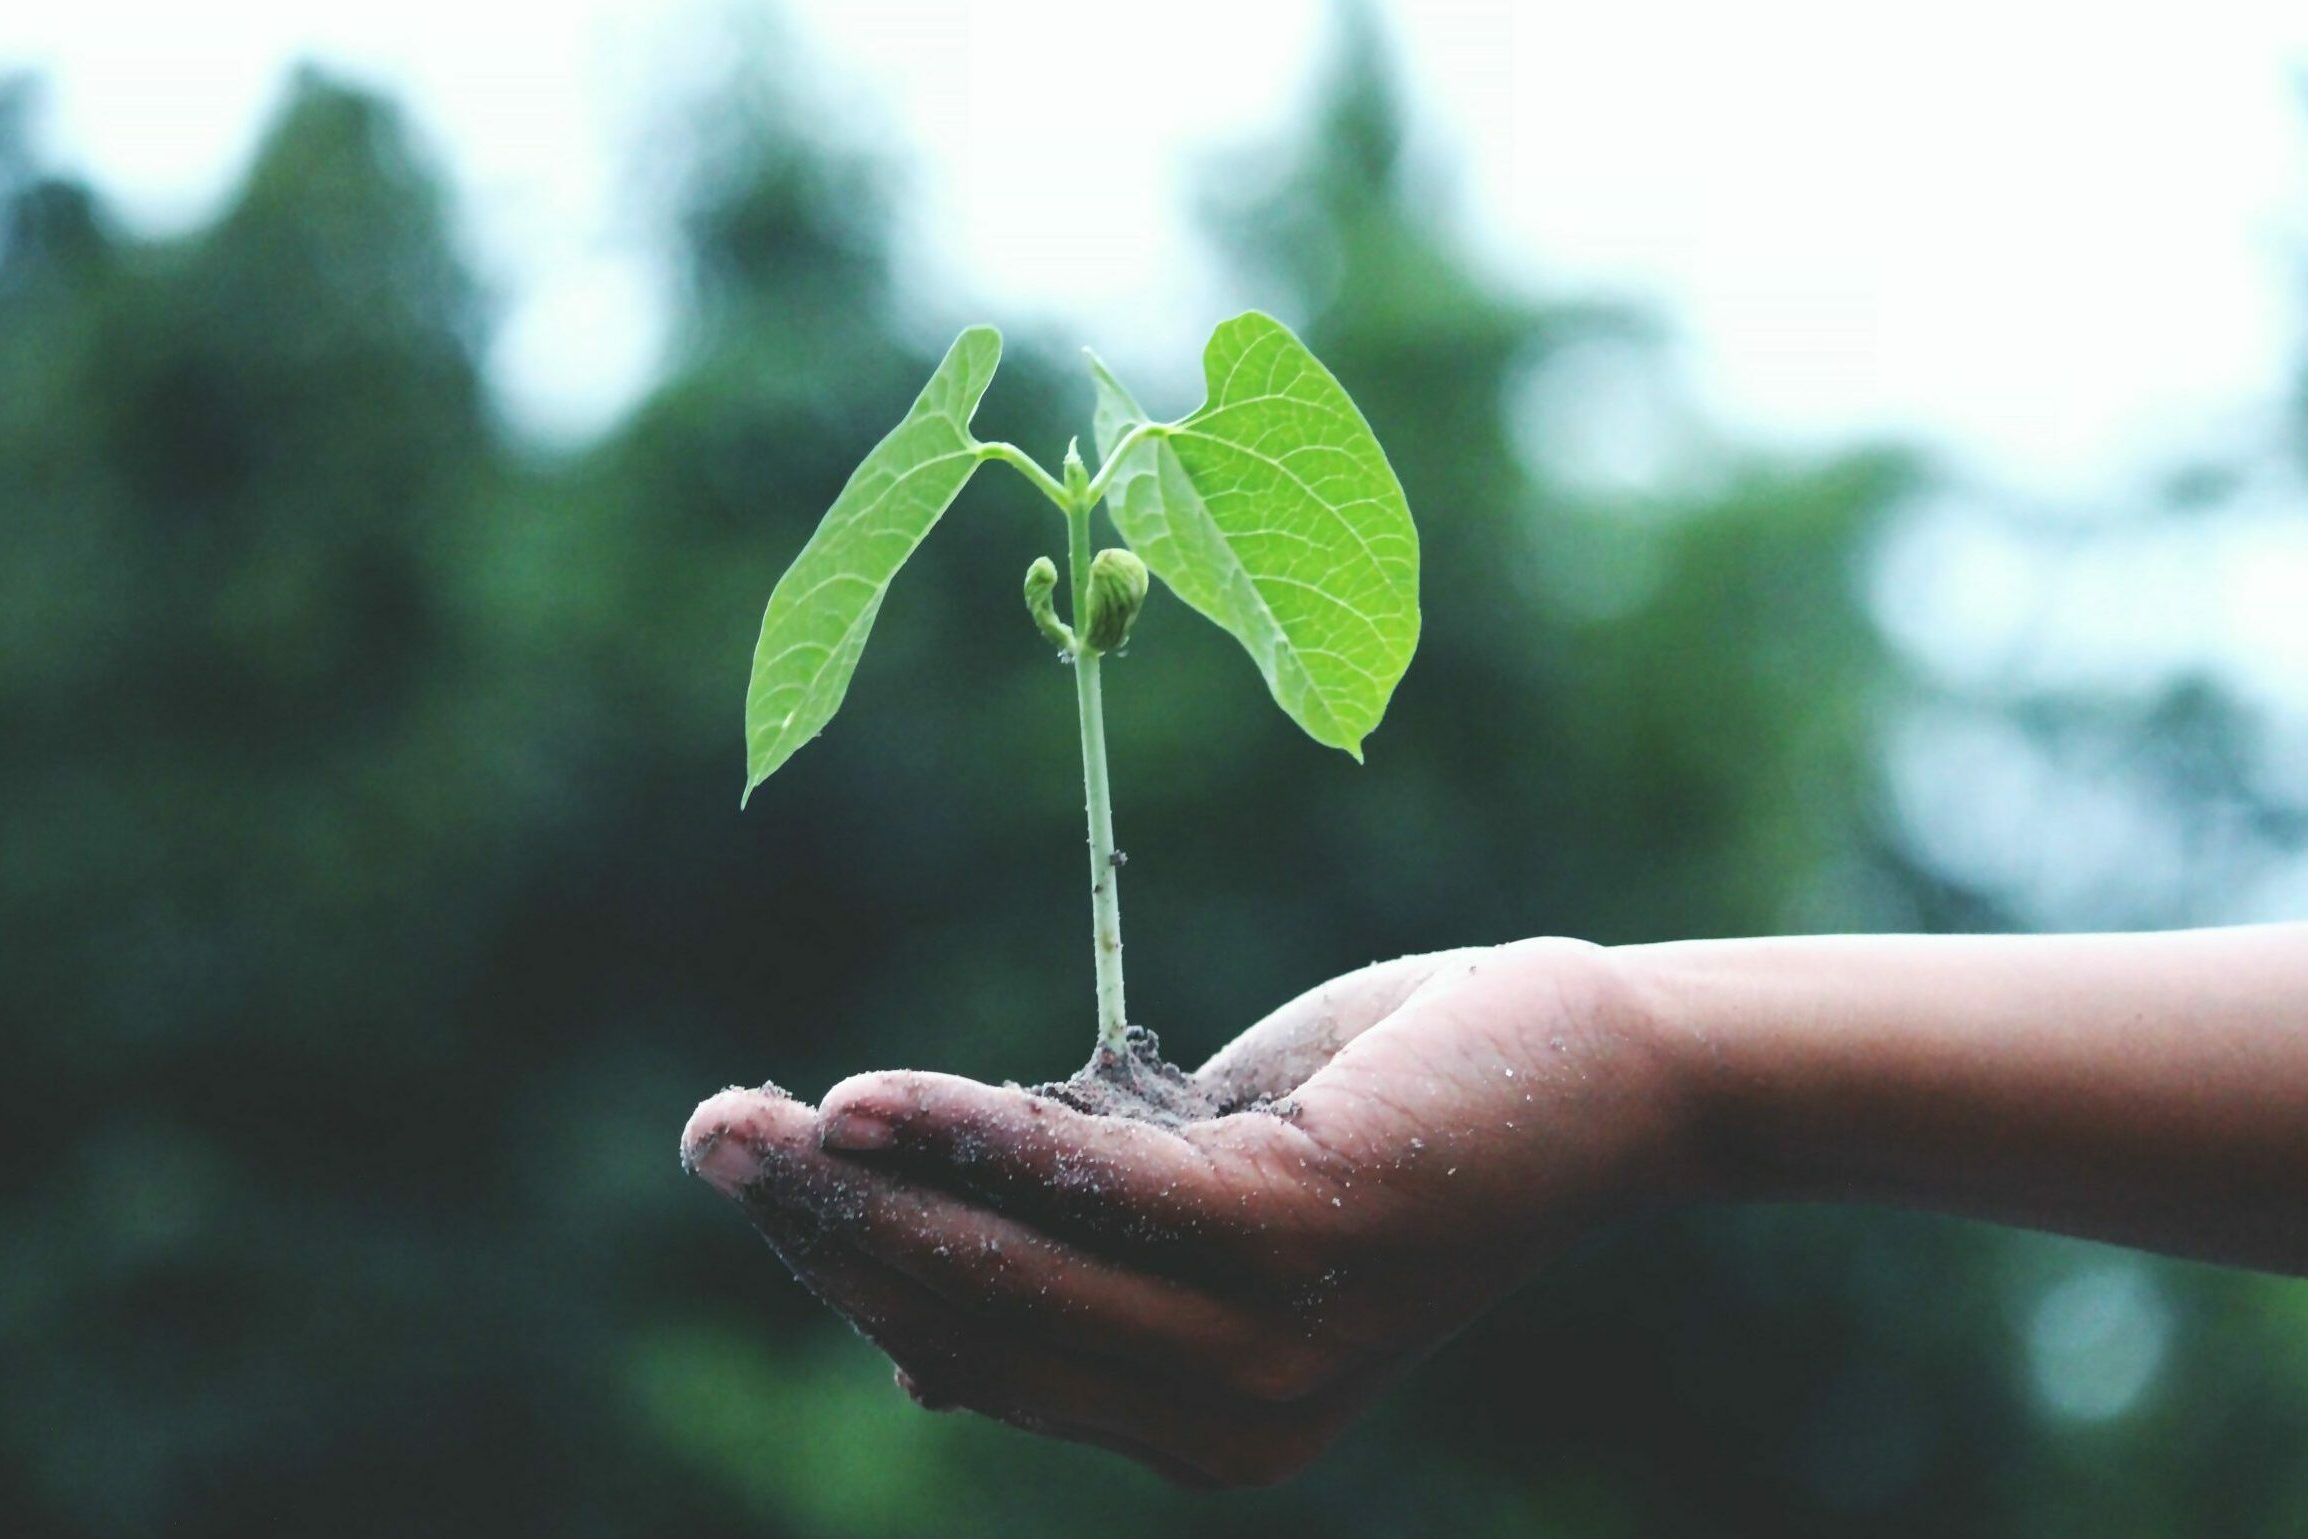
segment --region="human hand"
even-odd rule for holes
[[[683,1136],[684,1161],[737,1200],[800,1278],[892,1356],[907,1390],[931,1408],[965,1407],[1022,1427],[1118,1450],[1186,1484],[1267,1484],[1299,1470],[1401,1373],[1594,1223],[1675,1186],[1678,1111],[1665,1054],[1602,949],[1550,939],[1402,959],[1336,978],[1274,1012],[1196,1072],[1228,1107],[1279,1097],[1281,1110],[1248,1109],[1174,1129],[1083,1114],[1026,1091],[915,1071],[861,1075],[834,1087],[818,1113],[774,1090],[724,1092],[701,1105]]]

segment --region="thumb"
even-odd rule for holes
[[[1323,1069],[1343,1047],[1394,1012],[1441,968],[1470,953],[1454,951],[1403,957],[1371,965],[1323,982],[1274,1010],[1219,1051],[1195,1073],[1195,1080],[1211,1090],[1221,1106],[1242,1107],[1262,1099],[1277,1100],[1295,1091]]]

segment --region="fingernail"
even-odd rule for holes
[[[706,1180],[724,1195],[733,1198],[739,1197],[746,1186],[761,1175],[761,1159],[740,1142],[717,1135],[705,1144],[689,1162],[691,1171]]]
[[[889,1147],[894,1139],[894,1128],[889,1119],[863,1111],[846,1109],[828,1114],[821,1123],[820,1143],[823,1148],[841,1151],[872,1151]]]
[[[732,1088],[707,1099],[695,1110],[684,1129],[680,1145],[682,1168],[699,1176],[732,1198],[760,1174],[763,1100],[762,1093]]]

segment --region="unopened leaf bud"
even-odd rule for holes
[[[1086,505],[1090,480],[1089,473],[1079,451],[1078,438],[1070,439],[1062,467],[1065,489],[1077,505]]]
[[[1110,652],[1122,646],[1148,594],[1149,580],[1147,569],[1137,556],[1124,548],[1109,548],[1098,552],[1090,564],[1083,637],[1084,645],[1095,652]]]
[[[1055,616],[1053,596],[1057,581],[1057,571],[1051,559],[1045,556],[1037,558],[1030,566],[1024,580],[1024,596],[1029,613],[1044,636],[1068,653],[1075,645],[1074,633]]]

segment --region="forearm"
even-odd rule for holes
[[[1637,1002],[1678,1068],[1699,1187],[1738,1198],[1870,1200],[2027,1225],[2208,1259],[2308,1275],[2308,924],[2146,935],[2011,937],[1831,937],[1688,943],[1622,948],[1615,954]]]

